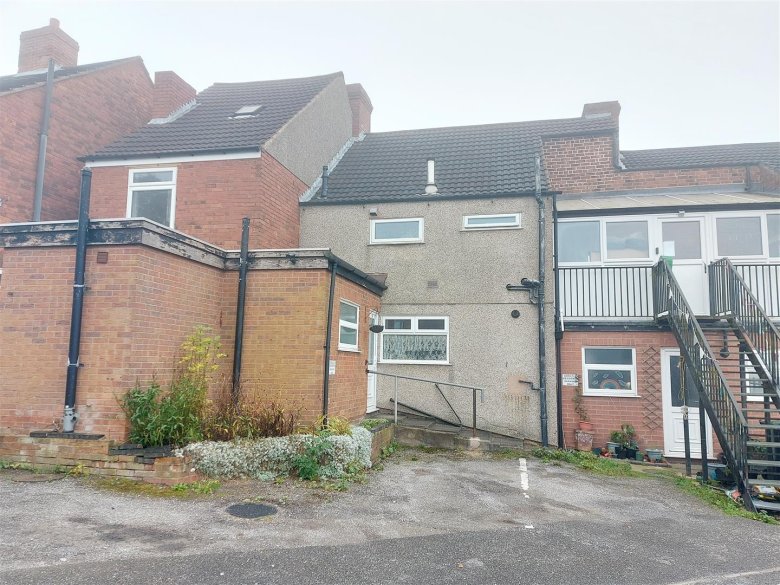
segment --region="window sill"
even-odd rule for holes
[[[637,394],[633,393],[601,392],[593,392],[583,391],[583,397],[602,397],[625,398],[641,398],[641,396]]]
[[[491,231],[519,230],[523,230],[522,226],[504,226],[500,227],[493,227],[471,228],[461,228],[460,232],[468,232]]]
[[[420,244],[424,244],[425,242],[421,240],[417,240],[413,241],[387,241],[369,242],[369,246],[390,245],[399,245]]]
[[[339,346],[337,351],[352,353],[361,353],[359,348],[353,347],[347,347]]]
[[[388,361],[384,360],[379,362],[379,364],[383,364],[394,365],[398,364],[401,365],[428,365],[447,366],[451,366],[450,362],[434,361],[417,361],[409,360],[405,361],[397,360]]]

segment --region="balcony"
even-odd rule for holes
[[[652,321],[654,312],[652,266],[636,266],[577,267],[559,267],[560,315],[564,321]],[[780,321],[780,264],[734,264],[737,270],[770,317]],[[698,314],[709,315],[709,300],[707,275],[702,264],[699,275],[690,273],[678,276],[682,289]],[[687,267],[679,266],[674,269],[676,274]]]

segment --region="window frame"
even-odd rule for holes
[[[410,218],[374,219],[370,219],[369,245],[404,244],[424,243],[424,218],[420,217],[412,217]],[[411,222],[414,221],[418,222],[419,228],[417,237],[413,238],[402,238],[380,239],[376,239],[375,234],[375,226],[379,224],[392,223]]]
[[[521,229],[521,213],[513,213],[490,214],[482,214],[464,215],[462,227],[463,231],[481,231],[494,230]],[[500,222],[484,224],[472,226],[468,225],[468,220],[476,218],[486,219],[497,218],[503,218],[505,217],[513,217],[514,221],[510,223],[504,222]]]
[[[712,223],[714,251],[715,257],[719,259],[725,258],[734,259],[769,259],[768,252],[768,233],[767,216],[771,213],[759,211],[751,213],[747,212],[713,214]],[[759,226],[761,230],[760,238],[761,250],[760,254],[738,255],[726,255],[721,252],[718,240],[718,221],[722,219],[755,219],[756,217],[759,221]]]
[[[653,260],[653,254],[651,253],[653,234],[651,223],[651,218],[635,218],[635,216],[627,218],[604,219],[602,222],[601,234],[602,242],[602,255],[604,264],[647,262]],[[608,224],[620,224],[622,223],[645,223],[647,230],[647,255],[643,257],[619,258],[609,258],[608,235]]]
[[[126,208],[126,218],[132,218],[133,193],[137,191],[148,191],[166,189],[170,189],[171,193],[170,198],[170,223],[166,227],[174,229],[175,223],[176,199],[177,171],[177,167],[149,167],[147,168],[131,168],[128,172],[128,188]],[[172,172],[172,180],[166,181],[134,183],[134,173],[153,172],[168,172]],[[157,223],[159,223],[143,216],[138,218]]]
[[[625,346],[582,346],[582,390],[583,396],[618,397],[623,397],[634,398],[639,397],[637,390],[637,375],[636,348]],[[589,369],[606,369],[623,371],[627,371],[631,373],[631,381],[632,387],[628,390],[617,390],[591,389],[589,386]],[[601,364],[595,363],[589,364],[586,360],[586,351],[591,349],[624,350],[630,350],[632,357],[632,365],[616,364]]]
[[[774,213],[776,212],[767,211],[769,212],[764,213],[764,223],[766,227],[765,230],[766,248],[765,252],[767,257],[770,262],[776,261],[780,261],[780,254],[776,256],[772,256],[772,251],[770,243],[770,239],[769,228],[770,217],[777,217],[780,223],[780,212]],[[780,231],[780,224],[778,228]]]
[[[339,299],[338,340],[338,351],[359,352],[360,316],[360,306],[354,302],[344,299]],[[350,305],[356,309],[356,322],[354,323],[342,319],[341,305],[343,304]],[[341,330],[342,326],[355,331],[356,342],[354,345],[342,342],[341,335]]]
[[[598,227],[598,236],[600,260],[596,261],[569,261],[559,260],[559,265],[566,267],[579,267],[600,266],[604,264],[604,246],[603,237],[604,231],[603,226],[603,222],[601,218],[565,218],[567,219],[558,220],[558,225],[570,223],[595,223]]]
[[[406,315],[391,315],[387,316],[381,315],[381,322],[384,327],[382,334],[380,336],[379,351],[377,357],[377,363],[396,364],[423,365],[450,365],[450,334],[449,317],[440,315],[420,315],[416,316]],[[446,360],[437,360],[393,360],[384,358],[384,343],[387,335],[414,335],[418,336],[431,335],[444,335],[446,338]],[[440,330],[424,329],[420,329],[418,324],[420,320],[427,320],[429,319],[442,319],[444,322],[444,329]],[[388,330],[386,326],[386,321],[395,319],[404,320],[411,320],[411,329]]]

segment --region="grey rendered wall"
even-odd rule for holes
[[[529,197],[425,202],[380,203],[368,205],[302,206],[301,211],[301,246],[306,247],[329,247],[339,256],[366,272],[387,273],[387,290],[382,300],[383,316],[448,316],[450,320],[450,365],[401,365],[380,363],[378,371],[486,387],[485,402],[478,405],[478,426],[505,434],[537,440],[541,438],[539,414],[539,392],[523,381],[538,385],[538,308],[529,302],[529,293],[506,291],[506,283],[518,284],[523,277],[538,278],[538,213],[535,199]],[[377,208],[377,218],[424,217],[425,223],[424,244],[369,245],[369,208]],[[556,443],[555,357],[553,299],[551,200],[547,204],[548,270],[546,292],[548,427],[550,443]],[[450,420],[454,418],[446,403],[431,385],[400,380],[399,387],[400,401]],[[521,212],[521,230],[462,231],[463,215],[504,213]],[[450,389],[445,391],[463,420],[470,421],[471,402],[465,391]],[[389,407],[393,384],[390,378],[379,377],[379,406]],[[520,318],[510,317],[513,309],[520,310]]]
[[[264,145],[264,149],[309,186],[321,174],[323,165],[328,164],[350,138],[352,133],[352,115],[343,76],[333,81],[271,139]]]

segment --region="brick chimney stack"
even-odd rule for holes
[[[196,90],[175,73],[172,71],[161,71],[155,72],[154,79],[154,88],[153,99],[152,118],[165,118],[196,97]]]
[[[346,85],[350,105],[352,112],[352,132],[353,136],[357,136],[361,134],[370,132],[371,124],[371,115],[373,108],[370,98],[360,83],[355,83]]]
[[[584,105],[582,115],[583,118],[599,117],[606,114],[610,115],[616,123],[618,123],[621,109],[620,103],[617,101],[609,101],[605,102],[589,103]]]
[[[59,21],[51,17],[49,25],[44,27],[22,32],[20,36],[20,47],[18,63],[18,73],[48,68],[49,58],[53,59],[56,65],[62,67],[72,67],[77,65],[79,47],[78,43],[61,29]]]

